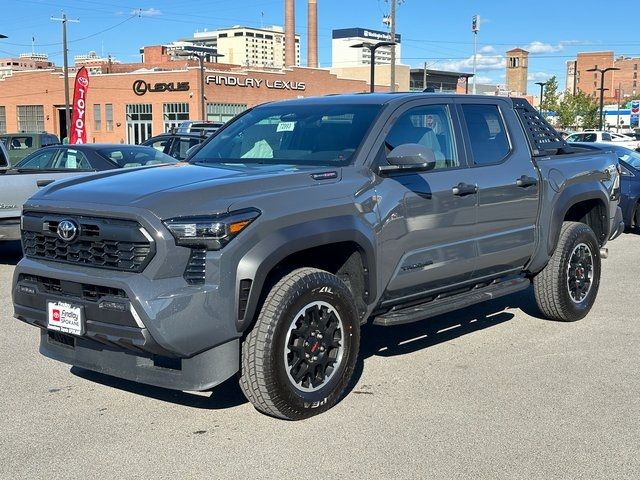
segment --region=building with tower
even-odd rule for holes
[[[519,96],[523,96],[527,94],[528,71],[528,60],[529,52],[520,48],[515,48],[505,52],[507,53],[506,74],[506,90],[511,94]]]

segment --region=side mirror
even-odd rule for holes
[[[185,161],[196,152],[198,151],[202,144],[203,143],[201,143],[192,146],[186,150],[185,155]]]
[[[402,172],[412,172],[427,171],[433,169],[436,164],[436,158],[433,150],[420,144],[409,143],[400,145],[392,150],[387,156],[388,165],[379,166],[379,172],[381,174],[401,171]]]

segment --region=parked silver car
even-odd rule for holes
[[[155,164],[176,163],[175,159],[151,147],[128,145],[89,144],[83,145],[59,145],[42,148],[26,157],[12,168],[9,164],[7,150],[0,141],[0,240],[19,240],[20,217],[23,203],[39,189],[63,177],[85,175],[95,172],[113,169],[146,166]]]

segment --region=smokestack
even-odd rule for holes
[[[313,68],[318,68],[317,26],[317,0],[308,0],[308,36],[307,43],[308,47],[307,56],[307,66]]]
[[[295,30],[295,11],[294,0],[285,0],[285,67],[295,66],[296,62]]]

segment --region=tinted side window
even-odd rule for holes
[[[58,151],[59,150],[53,148],[40,152],[36,153],[26,158],[17,165],[17,168],[26,169],[48,169],[52,168],[52,161]]]
[[[602,133],[602,140],[605,141],[612,141],[611,135],[607,133]]]
[[[590,133],[588,134],[584,134],[582,140],[580,141],[587,142],[596,142],[597,138],[597,135],[594,133]]]
[[[435,169],[455,168],[460,165],[457,156],[450,113],[448,107],[443,105],[431,105],[413,108],[402,114],[395,122],[385,141],[388,153],[394,148],[402,144],[415,143],[420,144],[432,150],[436,159]]]
[[[469,135],[470,143],[475,165],[481,165],[500,163],[506,157],[510,150],[508,138],[503,120],[496,105],[462,105],[464,119]]]

